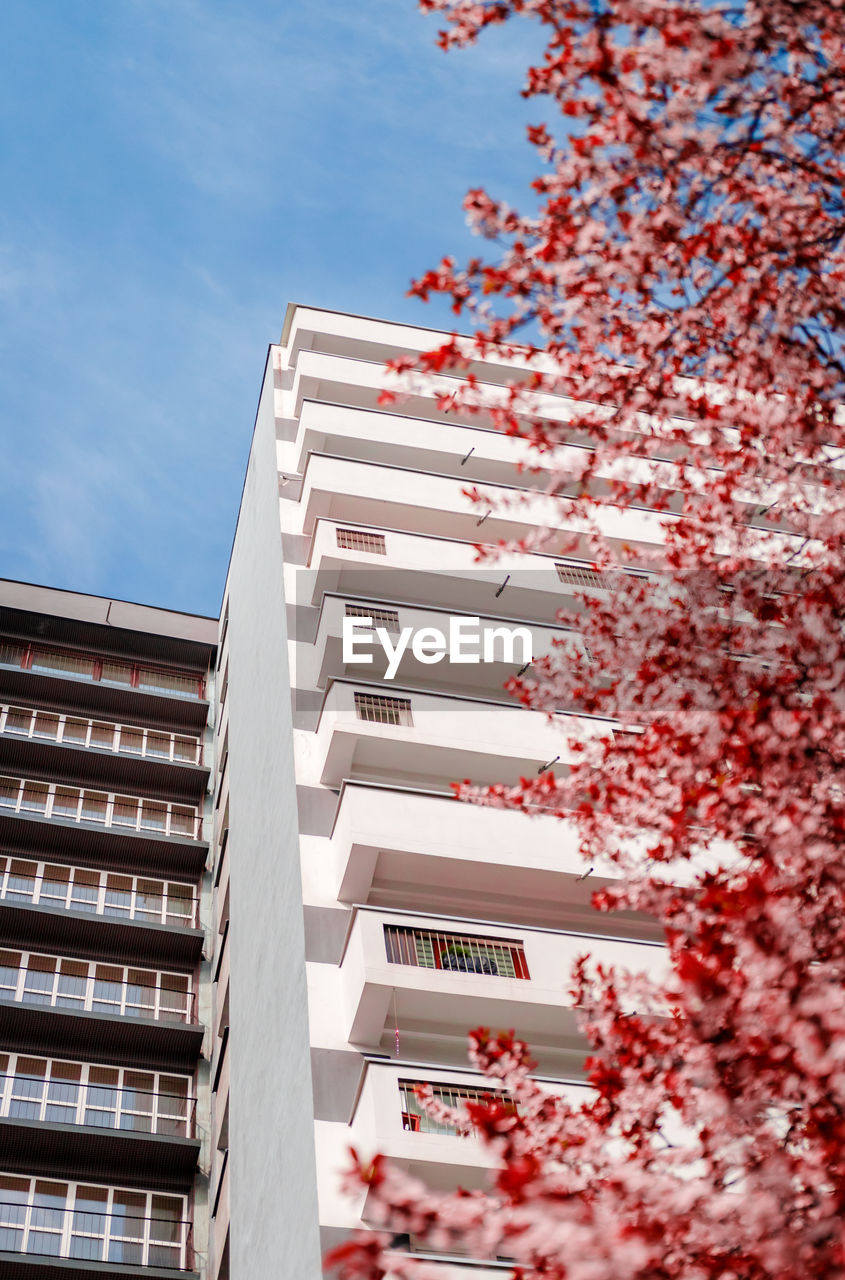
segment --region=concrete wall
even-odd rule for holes
[[[300,872],[273,403],[273,373],[268,371],[260,403],[229,577],[229,725],[231,908],[231,1081],[230,1108],[231,1274],[235,1280],[317,1280],[321,1274]]]

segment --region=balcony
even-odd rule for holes
[[[0,777],[0,807],[10,812],[66,822],[88,823],[130,831],[151,832],[160,836],[199,839],[201,835],[201,818],[196,807],[180,805],[44,782],[5,777]]]
[[[454,1054],[458,1045],[465,1049],[465,1033],[473,1026],[513,1027],[530,1043],[544,1074],[569,1075],[586,1048],[578,1031],[567,980],[577,958],[590,951],[593,939],[581,933],[504,927],[486,922],[359,908],[355,911],[341,968],[348,1041],[363,1049],[392,1051],[397,1027],[403,1054],[430,1059],[433,1051]],[[658,944],[602,939],[600,945],[602,963],[659,977],[666,964],[665,949]]]
[[[206,863],[207,847],[202,841],[202,821],[198,807],[37,780],[6,776],[0,778],[0,842],[7,852],[49,854],[54,848],[63,858],[76,856],[92,865],[147,870],[152,874],[171,873],[180,868],[190,876],[198,875]]]
[[[367,521],[350,526],[336,519],[320,518],[315,523],[307,569],[296,570],[294,584],[298,603],[319,605],[325,593],[343,594],[349,598],[364,597],[389,602],[405,601],[489,617],[520,618],[553,625],[561,610],[579,611],[584,586],[561,578],[556,567],[559,561],[552,555],[503,553],[493,561],[478,561],[475,543],[494,541],[488,530],[489,520],[473,528],[466,540],[376,526],[372,512]],[[359,541],[338,537],[348,528],[383,538],[383,551],[375,554]]]
[[[174,763],[201,765],[203,753],[202,740],[197,736],[171,733],[129,725],[87,719],[31,708],[23,708],[0,704],[0,733],[26,738],[58,742],[74,747],[126,754],[141,758]]]
[[[483,485],[484,501],[475,504],[466,494],[468,486],[465,478],[311,452],[303,477],[301,499],[304,534],[311,536],[317,519],[326,517],[351,523],[362,521],[390,528],[478,542],[480,522],[483,518],[485,542],[516,541],[538,527],[558,531],[549,537],[552,552],[561,551],[573,534],[587,533],[587,526],[581,518],[567,516],[566,504],[541,493],[527,493],[513,484]],[[641,509],[605,507],[594,512],[601,532],[613,543],[659,548],[665,541],[663,526],[667,517]]]
[[[0,1175],[0,1269],[7,1280],[36,1276],[41,1280],[66,1280],[80,1275],[165,1277],[194,1270],[192,1227],[186,1216],[186,1198],[132,1190],[42,1180],[5,1174]]]
[[[553,640],[564,653],[566,644],[580,650],[581,642],[563,627],[542,627],[518,620],[491,616],[487,617],[398,602],[370,601],[328,593],[323,598],[314,645],[297,645],[294,683],[298,688],[325,687],[330,680],[339,678],[383,680],[387,667],[387,653],[372,628],[384,627],[394,647],[401,629],[411,628],[414,633],[425,627],[435,627],[447,638],[454,620],[460,620],[467,629],[465,642],[466,651],[485,655],[485,660],[472,663],[452,663],[445,659],[436,664],[422,663],[415,657],[410,644],[405,648],[394,679],[412,688],[453,693],[498,700],[508,705],[515,705],[502,686],[524,665],[524,643],[518,632],[515,643],[503,643],[503,633],[517,627],[530,636],[530,654],[534,661],[554,650]],[[355,619],[357,651],[370,657],[370,663],[343,663],[343,629],[347,618]],[[366,618],[372,618],[372,626],[366,626]]]
[[[109,657],[74,648],[49,647],[7,637],[0,640],[0,685],[8,702],[27,701],[29,696],[77,710],[92,710],[126,716],[132,721],[140,720],[151,727],[177,726],[199,734],[205,726],[208,711],[205,674]]]
[[[203,935],[199,925],[199,900],[193,885],[39,861],[0,857],[0,944],[24,946],[37,937],[38,945],[73,949],[76,953],[134,961],[194,965],[201,956]]]
[[[460,1185],[466,1188],[484,1186],[486,1173],[495,1162],[471,1129],[460,1132],[457,1128],[432,1120],[424,1111],[414,1092],[415,1086],[429,1085],[438,1101],[452,1108],[461,1109],[469,1102],[477,1102],[498,1091],[477,1072],[448,1070],[369,1059],[365,1064],[362,1083],[350,1124],[352,1141],[357,1150],[367,1154],[379,1152],[402,1163],[402,1167],[432,1186],[444,1189]],[[565,1096],[575,1105],[588,1098],[590,1091],[581,1083],[543,1082],[550,1093]]]
[[[342,788],[331,839],[332,894],[341,902],[469,915],[539,926],[656,939],[655,924],[635,913],[600,914],[591,907],[592,892],[617,878],[614,866],[588,868],[579,853],[579,835],[573,823],[548,815],[532,815],[457,802],[450,796],[395,786],[348,782]]]
[[[326,693],[317,729],[315,747],[321,783],[337,788],[346,779],[403,784],[447,791],[454,780],[468,778],[478,783],[511,782],[536,774],[551,764],[564,768],[570,756],[565,734],[582,738],[611,732],[610,722],[565,715],[551,724],[545,714],[498,702],[442,694],[411,692],[391,685],[334,680]]]
[[[73,1177],[95,1175],[172,1191],[188,1190],[194,1174],[199,1147],[195,1127],[196,1099],[190,1095],[190,1078],[92,1064],[45,1060],[19,1055],[0,1055],[0,1064],[8,1069],[0,1077],[0,1166],[9,1170]]]
[[[148,794],[163,798],[196,801],[204,795],[209,770],[203,767],[203,746],[200,737],[138,726],[91,719],[34,707],[0,704],[0,766],[7,772],[33,772],[61,777],[62,781],[86,783],[94,776],[116,789],[139,787]]]
[[[305,398],[302,403],[296,439],[293,448],[293,470],[300,475],[305,470],[309,453],[318,452],[350,458],[359,458],[462,477],[464,483],[523,483],[529,488],[546,482],[548,474],[535,476],[526,471],[517,477],[516,467],[521,462],[542,466],[542,458],[522,440],[468,422],[438,421],[380,409],[372,409]],[[280,445],[280,470],[285,471],[281,459],[284,446]]]
[[[203,1029],[196,1021],[196,997],[188,975],[23,951],[1,950],[0,955],[0,1041],[8,1051],[31,1052],[41,1046],[58,1056],[108,1052],[113,1062],[157,1069],[193,1068],[202,1044]]]

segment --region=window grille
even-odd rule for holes
[[[398,611],[380,608],[345,604],[345,613],[347,617],[372,619],[373,628],[381,627],[391,634],[399,634],[400,629]]]
[[[383,534],[353,529],[337,528],[336,533],[337,544],[339,548],[383,555],[386,555],[386,540]]]
[[[522,979],[530,979],[522,942],[449,933],[436,930],[385,924],[384,929],[387,958],[389,962],[417,967]]]
[[[613,584],[613,576],[599,571],[584,562],[567,561],[565,562],[556,562],[555,567],[560,581],[569,585],[592,589],[609,590]],[[651,582],[651,574],[640,570],[626,568],[621,571],[628,577],[634,578],[647,583]]]
[[[559,580],[568,585],[597,589],[603,589],[607,587],[607,583],[603,579],[601,574],[586,563],[572,562],[556,562],[555,567]]]
[[[356,692],[354,696],[356,714],[359,719],[369,722],[398,726],[413,726],[410,699],[399,698],[373,694]]]
[[[403,1128],[408,1131],[442,1135],[467,1136],[471,1133],[471,1126],[462,1127],[435,1119],[427,1114],[414,1091],[424,1082],[401,1079],[398,1083],[402,1110]],[[464,1108],[467,1103],[482,1104],[494,1098],[504,1100],[504,1095],[494,1090],[462,1085],[431,1085],[432,1095],[437,1102],[456,1110]]]

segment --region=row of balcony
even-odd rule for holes
[[[0,955],[0,1002],[11,1002],[87,1013],[108,1014],[128,1018],[187,1024],[195,1023],[196,1000],[190,978],[186,975],[21,951],[1,950]]]
[[[0,1074],[0,1119],[19,1120],[55,1125],[59,1124],[190,1139],[195,1136],[196,1098],[188,1095],[188,1077],[165,1076],[158,1073],[78,1063],[41,1060],[12,1054],[17,1061],[16,1072]],[[0,1055],[0,1065],[9,1056]]]
[[[113,752],[142,758],[175,763],[201,765],[203,758],[202,742],[200,737],[78,717],[34,708],[0,704],[0,734],[22,738],[60,743],[67,746]]]
[[[406,467],[311,452],[308,456],[301,486],[302,531],[310,537],[317,519],[328,517],[350,524],[375,522],[386,527],[454,538],[477,544],[480,521],[484,519],[484,542],[517,541],[537,527],[558,531],[551,538],[552,551],[562,550],[573,536],[587,536],[589,526],[582,516],[568,515],[566,505],[541,492],[527,492],[507,484],[485,484],[482,504],[468,498],[466,481],[463,477],[411,470]],[[665,541],[666,514],[640,509],[598,508],[594,516],[602,534],[616,545],[639,545],[659,549]]]
[[[85,824],[89,823],[109,828],[194,840],[200,839],[202,834],[202,817],[197,807],[58,784],[12,777],[0,777],[0,811],[52,820]]]
[[[561,609],[577,607],[575,596],[581,588],[562,579],[555,566],[560,562],[550,555],[506,552],[491,563],[479,562],[476,547],[479,531],[469,540],[390,527],[384,528],[365,522],[353,528],[325,515],[316,520],[311,537],[307,567],[296,572],[296,597],[299,602],[318,606],[326,592],[373,597],[387,601],[413,601],[418,605],[553,623]]]
[[[8,1270],[12,1255],[25,1255],[32,1260],[63,1259],[89,1264],[106,1263],[148,1268],[162,1273],[193,1270],[194,1262],[192,1236],[185,1197],[107,1187],[0,1174],[0,1257]],[[74,1274],[68,1268],[53,1274]]]
[[[2,640],[0,644],[0,665],[19,668],[26,671],[90,681],[171,697],[203,700],[206,696],[205,676],[153,664],[116,660],[76,649],[47,647],[22,641]]]
[[[412,635],[432,626],[448,638],[458,622],[462,625],[465,661],[423,662],[415,655],[412,644],[406,643],[391,681],[384,686],[387,693],[391,682],[422,690],[431,689],[509,701],[502,686],[530,660],[535,663],[557,649],[563,656],[585,652],[582,640],[563,627],[525,623],[498,615],[474,615],[461,611],[379,600],[368,602],[327,592],[322,598],[318,625],[313,645],[298,645],[295,656],[294,683],[298,688],[325,688],[333,678],[384,680],[388,664],[385,648],[374,628],[384,628],[394,648],[401,630],[410,629]],[[345,661],[343,636],[348,617],[356,620],[355,661]]]
[[[490,1168],[495,1162],[469,1125],[465,1126],[430,1117],[415,1091],[426,1085],[437,1102],[459,1112],[468,1105],[495,1097],[507,1102],[507,1096],[475,1072],[461,1071],[368,1059],[349,1124],[355,1141],[366,1151],[379,1151],[404,1163],[454,1166],[456,1183],[466,1178],[468,1171]],[[576,1107],[588,1100],[592,1092],[582,1082],[542,1081],[544,1090]]]
[[[378,1049],[392,1042],[395,1026],[411,1040],[436,1028],[437,1036],[461,1039],[470,1026],[517,1027],[541,1060],[558,1067],[556,1056],[583,1050],[569,981],[575,962],[591,949],[591,939],[580,932],[513,928],[489,923],[418,915],[404,911],[387,912],[374,908],[357,908],[353,916],[340,969],[344,997],[345,1039],[363,1049]],[[601,963],[660,980],[667,964],[665,948],[658,943],[604,938],[600,941]]]
[[[199,900],[190,884],[108,872],[99,870],[4,857],[0,856],[0,902],[13,902],[121,919],[180,927],[197,928],[199,919]]]
[[[316,732],[315,749],[322,784],[336,788],[346,779],[405,782],[412,781],[420,786],[447,789],[455,778],[468,777],[478,783],[517,781],[521,777],[532,776],[546,768],[565,768],[572,755],[566,737],[582,740],[611,734],[614,726],[608,721],[573,715],[557,715],[552,722],[545,713],[495,701],[443,693],[410,691],[388,685],[345,680],[333,680],[324,697]]]

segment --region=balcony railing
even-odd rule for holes
[[[172,1203],[178,1215],[185,1211],[183,1199],[138,1192],[111,1193],[107,1188],[68,1185],[38,1180],[33,1193],[2,1191],[0,1203],[0,1250],[20,1254],[38,1255],[92,1262],[154,1267],[176,1271],[191,1270],[194,1265],[191,1222],[167,1211]],[[2,1176],[0,1184],[26,1183],[30,1180]],[[151,1198],[157,1212],[150,1214],[143,1212]]]
[[[202,742],[196,736],[172,733],[138,727],[88,719],[36,709],[0,704],[0,733],[42,741],[52,741],[80,748],[102,750],[149,759],[192,764],[202,764]]]
[[[118,1087],[112,1084],[29,1075],[0,1075],[0,1118],[75,1125],[124,1131],[190,1138],[195,1134],[196,1098],[185,1095],[147,1090],[136,1086]],[[116,1069],[91,1067],[91,1073],[98,1072],[105,1077],[118,1074]]]
[[[428,929],[385,924],[384,933],[387,958],[391,963],[457,972],[501,976],[526,980],[530,978],[522,942],[487,938]]]
[[[197,927],[199,901],[191,885],[70,866],[55,865],[0,856],[0,901],[22,902],[103,916],[185,927]]]
[[[426,1112],[415,1091],[423,1082],[408,1080],[399,1080],[399,1089],[402,1112],[403,1128],[407,1131],[448,1136],[469,1136],[473,1132],[471,1126],[462,1127],[445,1121],[436,1120]],[[462,1085],[437,1084],[430,1087],[435,1100],[443,1105],[456,1110],[464,1109],[467,1103],[479,1104],[489,1101],[494,1097],[504,1100],[504,1096],[492,1090]]]
[[[114,660],[78,650],[52,648],[12,641],[0,641],[0,664],[17,667],[34,672],[85,679],[106,685],[133,688],[143,692],[162,694],[166,696],[202,700],[206,697],[205,676],[153,664]]]
[[[50,819],[96,824],[111,828],[198,839],[201,832],[201,819],[196,807],[96,791],[58,784],[0,776],[0,809],[21,814],[31,814]]]
[[[195,998],[187,976],[65,958],[4,950],[0,952],[0,1000],[18,1003],[183,1024],[194,1022]]]

